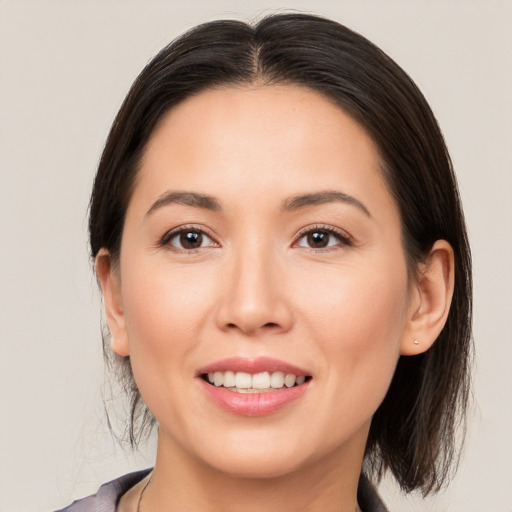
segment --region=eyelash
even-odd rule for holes
[[[332,250],[337,247],[342,246],[353,246],[353,238],[345,232],[331,226],[321,225],[315,225],[304,228],[300,231],[295,238],[294,247],[304,237],[311,233],[319,232],[326,233],[333,236],[338,239],[339,243],[333,246],[329,246],[324,248],[302,247],[313,252],[324,252]],[[158,245],[162,247],[169,246],[173,251],[178,252],[193,254],[204,248],[202,247],[191,249],[184,249],[175,247],[170,244],[171,240],[184,233],[193,232],[205,235],[213,242],[214,246],[218,246],[212,235],[202,227],[198,227],[193,225],[185,225],[174,229],[166,233],[161,239]]]
[[[158,246],[169,246],[173,251],[185,253],[193,254],[203,249],[203,247],[191,249],[184,249],[176,247],[173,247],[170,243],[174,238],[184,233],[193,232],[205,235],[215,244],[218,245],[213,238],[213,237],[205,228],[192,225],[185,225],[174,229],[166,233],[161,239]]]
[[[327,233],[328,235],[332,235],[337,238],[340,243],[333,246],[329,246],[324,248],[303,247],[310,251],[315,252],[324,252],[332,250],[335,250],[336,247],[342,246],[347,246],[349,247],[353,245],[353,241],[352,237],[345,232],[337,228],[331,226],[323,225],[315,225],[304,228],[300,231],[297,236],[297,240],[301,240],[305,236],[311,233],[320,232]],[[297,243],[296,241],[294,245]]]

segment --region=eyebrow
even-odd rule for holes
[[[221,209],[220,203],[212,196],[191,192],[171,191],[163,194],[155,201],[147,212],[146,217],[148,216],[156,210],[164,206],[172,204],[180,204],[215,211],[220,211]]]
[[[281,210],[285,212],[294,211],[301,208],[316,205],[336,202],[340,202],[355,206],[369,217],[371,218],[371,215],[369,211],[363,203],[354,197],[339,191],[327,190],[308,194],[298,195],[289,198],[282,203]]]
[[[371,218],[371,214],[362,202],[354,197],[339,191],[328,190],[318,192],[293,196],[282,202],[281,209],[282,212],[291,212],[305,207],[330,203],[339,202],[355,206],[369,217]],[[172,204],[179,204],[206,209],[213,211],[221,211],[222,209],[218,200],[211,196],[194,192],[182,191],[170,191],[163,194],[155,201],[147,212],[146,217],[161,207]]]

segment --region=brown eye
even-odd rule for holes
[[[175,249],[183,251],[189,251],[206,247],[216,246],[215,242],[201,230],[188,228],[183,228],[167,234],[162,241],[162,245],[168,245]]]
[[[347,236],[333,229],[321,228],[314,228],[307,231],[303,232],[298,241],[296,246],[314,249],[321,249],[338,246],[339,247],[350,245],[350,238]]]
[[[193,249],[201,247],[203,239],[202,233],[195,231],[188,231],[186,232],[182,232],[179,236],[179,240],[182,248],[187,249]]]
[[[306,237],[308,245],[313,248],[320,248],[327,247],[329,242],[330,233],[323,231],[314,231],[307,234]]]

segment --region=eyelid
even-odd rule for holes
[[[207,236],[214,243],[213,247],[219,247],[220,245],[216,238],[208,228],[204,226],[195,224],[185,224],[173,228],[167,231],[160,239],[158,243],[159,247],[169,246],[173,251],[187,253],[193,253],[205,249],[205,247],[190,249],[181,249],[177,247],[170,246],[169,242],[176,236],[183,232],[190,231],[195,231],[200,232]],[[293,246],[296,246],[299,240],[304,236],[311,232],[318,231],[324,231],[336,236],[343,246],[349,246],[354,245],[354,239],[350,234],[343,230],[332,225],[318,224],[314,224],[303,228],[298,232],[294,238]],[[319,252],[332,250],[335,246],[330,246],[323,248],[304,247],[314,252]]]
[[[354,239],[350,234],[343,230],[339,228],[329,225],[319,224],[315,224],[303,228],[298,232],[294,239],[293,245],[296,246],[298,242],[301,238],[309,233],[316,231],[324,231],[329,233],[337,237],[340,241],[342,246],[350,246],[354,245]],[[323,248],[303,247],[316,252],[322,252],[332,250],[335,246],[330,246]]]
[[[206,247],[197,248],[193,249],[180,249],[179,247],[171,246],[169,243],[173,238],[183,232],[190,231],[196,231],[201,233],[207,236],[215,244],[212,246],[216,247],[220,246],[214,235],[213,235],[209,229],[204,226],[195,224],[187,224],[183,225],[177,226],[167,231],[160,239],[157,245],[161,247],[167,246],[176,252],[188,253],[188,254],[196,252],[206,248]]]

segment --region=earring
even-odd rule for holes
[[[416,345],[419,345],[420,342],[416,339],[412,342]]]

